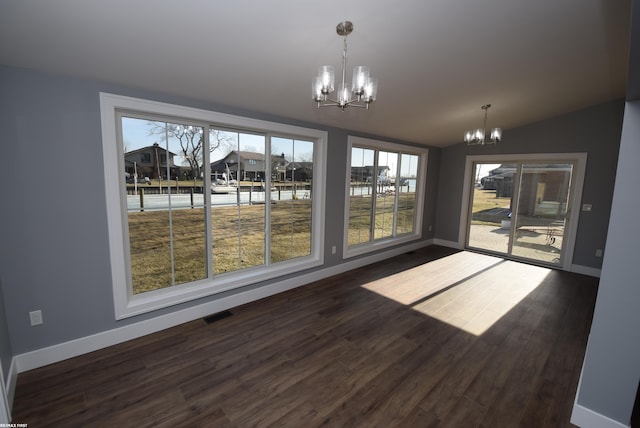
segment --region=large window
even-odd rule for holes
[[[355,137],[349,137],[349,157],[347,179],[347,192],[345,222],[345,255],[350,256],[420,238],[421,234],[423,195],[426,172],[427,150]]]
[[[322,264],[323,247],[325,132],[101,93],[103,140],[111,257],[116,317],[121,318],[239,287]]]

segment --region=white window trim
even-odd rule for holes
[[[353,136],[348,136],[347,153],[347,167],[345,183],[345,205],[344,220],[343,253],[345,259],[418,240],[422,238],[422,228],[428,155],[428,149]],[[382,150],[394,151],[418,156],[420,168],[416,180],[416,197],[414,215],[414,233],[404,234],[399,236],[380,239],[352,246],[348,246],[350,187],[352,145]]]
[[[319,266],[324,263],[325,180],[328,133],[323,131],[176,105],[105,93],[100,93],[102,140],[109,246],[115,314],[115,319],[122,319],[204,297]],[[207,279],[135,295],[131,291],[127,259],[128,247],[126,223],[123,217],[126,206],[120,191],[124,174],[122,149],[117,142],[117,110],[127,110],[148,114],[201,121],[212,124],[251,130],[316,141],[314,159],[314,200],[312,216],[312,232],[311,255],[265,267],[261,266],[217,276],[212,280]]]

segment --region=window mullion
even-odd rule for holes
[[[375,227],[377,203],[378,190],[379,160],[379,151],[377,148],[374,152],[374,159],[372,183],[372,199],[370,217],[370,231],[369,242],[373,242],[375,239]]]
[[[242,269],[242,216],[241,212],[240,189],[240,138],[238,133],[237,141],[238,139],[237,154],[238,158],[236,164],[236,179],[237,184],[236,191],[236,199],[237,211],[238,225],[237,229],[238,239],[237,238],[238,246],[238,263],[237,265],[238,269]],[[231,177],[228,177],[227,180],[231,180]]]
[[[292,174],[292,188],[291,211],[291,217],[292,221],[290,223],[291,226],[290,231],[290,249],[289,254],[292,256],[294,252],[294,220],[295,206],[297,198],[297,187],[295,183],[295,159],[295,139],[292,145],[292,161],[293,165]]]
[[[173,219],[171,193],[171,181],[169,155],[169,137],[168,128],[169,124],[165,122],[165,159],[166,167],[165,171],[167,179],[166,181],[167,185],[168,216],[169,220],[169,240],[170,254],[171,276],[171,286],[175,285],[175,253],[174,244]],[[160,160],[158,157],[158,152],[156,148],[156,162],[160,165]],[[162,186],[159,185],[160,193],[162,193]],[[161,176],[157,178],[162,182]],[[160,168],[158,168],[159,172]]]
[[[395,181],[394,204],[394,210],[392,230],[392,235],[393,237],[397,236],[397,230],[398,218],[399,210],[398,212],[400,189],[399,185],[400,181],[400,175],[402,159],[402,153],[398,152],[397,160],[396,164]]]
[[[203,166],[202,188],[204,199],[205,231],[206,259],[206,263],[208,271],[208,278],[212,279],[214,275],[213,244],[212,232],[213,234],[212,219],[211,196],[211,181],[210,154],[210,139],[211,125],[203,126],[204,137],[203,160],[204,165]]]
[[[272,165],[271,144],[272,134],[265,134],[265,173],[264,181],[265,187],[264,186],[265,220],[265,256],[264,261],[266,266],[271,265],[271,183]]]

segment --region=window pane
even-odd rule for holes
[[[398,153],[382,152],[378,153],[377,178],[377,195],[375,203],[375,216],[374,239],[378,239],[386,237],[394,236],[395,197],[395,188],[397,169]]]
[[[351,154],[351,167],[349,209],[348,246],[371,241],[371,224],[373,197],[374,192],[373,188],[375,175],[375,168],[374,163],[375,151],[371,149],[352,147]]]
[[[563,238],[565,234],[565,225],[573,171],[573,165],[564,163],[542,164],[522,163],[519,184],[519,194],[515,219],[514,236],[512,250],[512,255],[518,256],[547,263],[560,264]]]
[[[168,193],[171,206],[171,214],[172,242],[174,266],[174,284],[181,284],[208,277],[206,250],[206,233],[204,199],[202,191],[202,178],[201,173],[204,166],[204,129],[200,127],[167,123],[166,128],[168,140],[167,144],[169,159],[174,161],[167,163],[167,153],[163,154],[166,167],[166,176],[170,179],[167,183]]]
[[[265,264],[265,211],[263,183],[266,171],[265,164],[265,137],[260,135],[215,129],[210,129],[210,139],[212,147],[211,162],[211,173],[212,237],[213,249],[212,254],[214,274],[222,273]]]
[[[131,262],[132,287],[134,294],[166,287],[172,285],[171,254],[169,243],[169,213],[166,209],[159,211],[141,211],[128,213],[129,239]]]
[[[397,234],[400,234],[413,232],[415,202],[416,196],[415,192],[418,168],[418,155],[401,154],[400,178],[398,184],[398,199],[397,222]]]
[[[273,201],[271,205],[271,255],[271,262],[274,263],[298,257],[311,255],[312,205],[312,190],[314,147],[313,142],[297,140],[281,137],[274,137],[271,141],[272,163],[272,175],[273,185],[271,193]]]
[[[202,193],[202,181],[199,175],[203,165],[203,128],[179,124],[122,117],[122,140],[124,144],[124,157],[127,200],[132,289],[135,294],[205,278],[208,274],[206,260],[204,199]]]
[[[238,182],[240,186],[240,202],[238,209],[240,228],[240,269],[265,264],[265,206],[260,183],[264,180],[266,168],[265,161],[266,139],[264,135],[259,135],[239,133],[238,174]],[[262,201],[257,200],[258,196],[262,196]]]

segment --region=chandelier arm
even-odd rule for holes
[[[357,97],[355,98],[351,98],[344,100],[344,104],[355,105],[360,104],[364,104],[366,103]],[[330,98],[327,96],[326,98],[320,101],[317,102],[319,103],[323,103],[328,102],[335,103],[340,106],[340,102],[339,99]]]
[[[369,109],[369,104],[363,104],[359,103],[351,102],[346,103],[343,105],[336,101],[332,100],[326,100],[329,102],[322,101],[317,103],[318,108],[321,107],[334,106],[343,107],[343,109],[347,107],[352,107]]]

